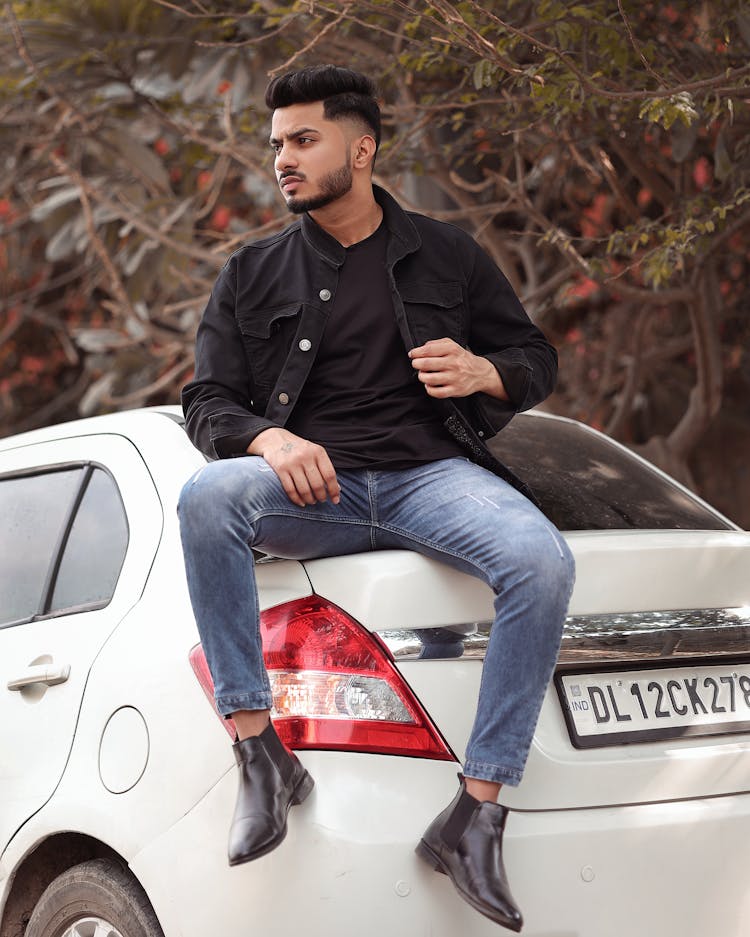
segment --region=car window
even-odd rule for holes
[[[94,468],[69,533],[56,578],[49,614],[67,609],[105,604],[112,597],[125,556],[128,540],[128,527],[124,508],[114,479],[102,469]]]
[[[85,472],[84,467],[75,468],[29,476],[11,477],[0,479],[0,624],[28,619],[37,614],[43,606],[52,560],[59,548],[68,518]]]
[[[581,425],[527,415],[519,415],[489,443],[492,452],[532,488],[545,514],[562,530],[635,529],[681,529],[704,530],[726,529],[730,526],[722,518],[656,471],[607,439]]]
[[[0,478],[0,627],[69,611],[105,606],[112,597],[126,553],[129,533],[126,515],[117,486],[111,475],[99,467],[87,465]]]

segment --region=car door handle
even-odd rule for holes
[[[62,683],[68,680],[71,668],[67,663],[56,667],[48,664],[30,666],[25,673],[14,679],[8,681],[7,686],[8,690],[20,690],[29,686],[43,684],[50,686]]]

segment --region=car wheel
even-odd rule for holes
[[[85,862],[71,868],[52,881],[42,895],[34,909],[25,932],[25,937],[163,937],[163,933],[146,894],[134,877],[115,861],[107,859],[98,859]]]

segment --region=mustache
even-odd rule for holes
[[[278,178],[280,183],[286,178],[292,177],[301,180],[305,180],[306,176],[302,173],[290,171],[280,173]]]

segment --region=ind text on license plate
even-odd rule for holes
[[[691,736],[737,733],[750,731],[750,663],[698,665],[688,663],[680,667],[588,673],[559,673],[556,681],[573,745],[583,748]]]

